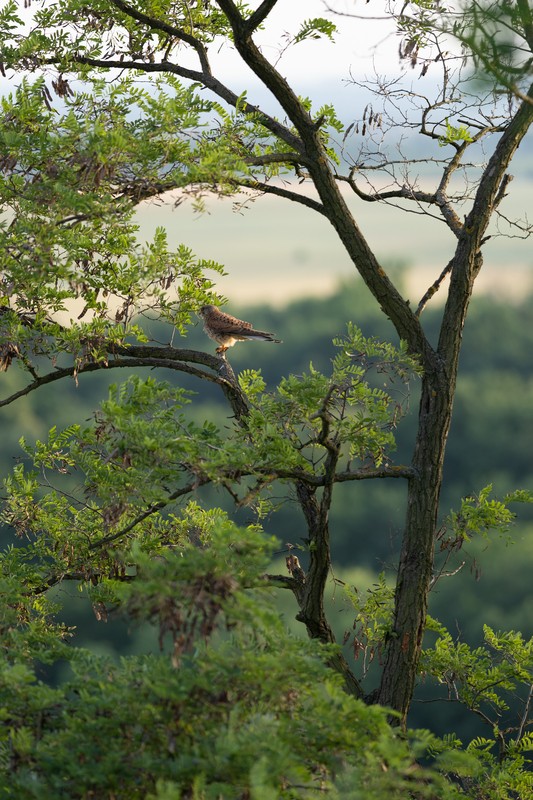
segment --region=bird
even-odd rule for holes
[[[203,305],[198,312],[204,323],[204,330],[209,337],[219,344],[215,351],[223,356],[227,349],[239,341],[252,340],[260,340],[281,343],[281,340],[275,338],[274,334],[254,329],[251,323],[244,321],[222,311],[214,305]]]

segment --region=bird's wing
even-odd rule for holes
[[[217,328],[222,333],[237,333],[251,331],[252,329],[252,324],[234,317],[233,316],[217,310],[217,311],[213,316],[213,321]]]

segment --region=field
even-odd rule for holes
[[[173,209],[172,198],[166,206],[155,202],[143,203],[138,213],[141,238],[149,237],[158,225],[166,228],[171,245],[187,244],[197,256],[222,262],[228,275],[218,280],[218,290],[239,304],[271,303],[278,306],[305,295],[323,296],[332,292],[342,280],[354,276],[354,269],[327,220],[303,206],[268,195],[235,210],[232,199],[207,198],[205,213],[195,213],[189,200]],[[369,204],[350,197],[359,226],[387,269],[405,267],[406,291],[414,304],[446,264],[453,250],[454,238],[443,223],[385,205]],[[485,248],[485,265],[477,285],[477,291],[490,292],[513,299],[519,298],[531,287],[533,256],[530,243],[522,239],[493,236]],[[532,181],[516,179],[511,185],[509,195],[500,208],[506,217],[525,217],[533,195]]]

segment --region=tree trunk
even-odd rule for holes
[[[398,569],[395,600],[395,614],[393,627],[387,646],[387,653],[378,696],[378,702],[399,712],[404,723],[413,694],[426,617],[429,589],[433,565],[434,549],[445,448],[450,424],[456,376],[447,376],[442,365],[423,377],[419,413],[419,425],[412,462],[416,475],[409,482],[405,530]]]
[[[296,618],[306,626],[309,637],[317,639],[325,644],[336,644],[336,639],[327,618],[324,606],[324,591],[331,567],[329,532],[329,511],[331,500],[331,485],[325,487],[323,496],[319,503],[315,490],[300,482],[296,487],[298,500],[306,521],[309,539],[309,551],[310,561],[305,583],[297,595],[300,610]],[[347,692],[361,698],[363,694],[362,688],[349,667],[348,663],[340,649],[327,660],[331,667],[342,675]],[[333,460],[333,470],[338,456],[338,451]]]

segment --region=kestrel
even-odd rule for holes
[[[203,305],[198,313],[203,320],[205,333],[220,345],[216,349],[216,353],[223,354],[238,341],[253,340],[260,340],[281,343],[281,340],[276,339],[272,333],[255,330],[250,323],[239,319],[223,312],[214,305]]]

